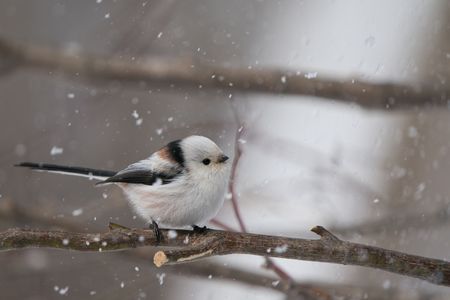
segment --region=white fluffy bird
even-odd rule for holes
[[[37,170],[88,177],[92,179],[102,180],[95,185],[114,184],[122,189],[137,213],[147,221],[152,223],[159,240],[160,237],[158,225],[173,227],[191,226],[195,229],[202,229],[196,225],[202,225],[214,217],[222,206],[229,176],[229,167],[228,158],[216,144],[208,138],[195,135],[171,142],[147,158],[132,164],[118,172],[100,170],[81,167],[74,167],[50,164],[24,162],[17,165]]]

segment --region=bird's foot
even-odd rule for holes
[[[162,240],[162,234],[157,223],[153,220],[152,219],[152,223],[149,226],[149,228],[153,230],[155,235],[157,244],[159,244]]]
[[[191,225],[193,229],[194,232],[197,233],[207,233],[205,232],[209,229],[206,226],[200,227],[196,225]]]

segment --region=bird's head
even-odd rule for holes
[[[196,177],[206,179],[213,177],[224,177],[225,180],[230,167],[229,157],[224,154],[223,152],[213,141],[206,137],[202,136],[193,135],[180,140],[173,141],[166,146],[173,159],[179,163],[187,172]]]
[[[219,172],[225,170],[229,167],[229,157],[224,154],[223,152],[213,141],[206,137],[194,135],[185,138],[180,141],[181,150],[184,157],[184,163],[186,168],[191,171],[196,171],[210,173]]]

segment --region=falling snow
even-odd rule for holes
[[[69,289],[69,287],[67,286],[65,287],[60,289],[59,292],[60,295],[64,295],[67,294],[67,293]]]
[[[65,295],[67,294],[69,290],[69,286],[65,286],[64,288],[60,288],[59,286],[54,286],[53,290],[59,294],[60,295]]]
[[[50,151],[50,155],[55,156],[55,155],[59,155],[63,153],[64,149],[60,147],[54,146],[53,146]]]
[[[411,125],[408,129],[408,137],[411,138],[417,138],[418,134],[418,131],[416,127],[412,126]]]
[[[316,72],[309,72],[305,74],[304,77],[308,79],[312,79],[317,77],[318,73]]]
[[[175,239],[177,236],[178,235],[176,230],[169,230],[168,233],[168,238],[171,239]]]
[[[81,216],[79,215],[83,214],[83,209],[81,208],[77,209],[72,211],[72,216]]]
[[[166,273],[157,273],[156,276],[158,278],[160,286],[161,285],[165,284],[164,283],[164,279],[166,275]]]
[[[287,244],[283,244],[283,245],[275,247],[274,251],[276,252],[274,253],[285,253],[287,251],[288,247],[288,245]]]
[[[134,110],[131,115],[132,115],[134,119],[136,119],[135,123],[136,123],[137,126],[140,126],[143,122],[143,118],[139,118],[139,115],[137,111],[138,110]]]

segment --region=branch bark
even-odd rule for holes
[[[433,106],[447,107],[450,90],[442,85],[430,86],[418,83],[409,85],[389,83],[376,83],[350,78],[333,78],[320,75],[316,77],[316,73],[271,68],[236,68],[210,65],[189,59],[156,57],[143,58],[135,60],[67,53],[59,50],[31,45],[23,45],[4,39],[0,39],[0,60],[4,60],[4,69],[8,70],[14,67],[29,67],[49,71],[56,70],[77,78],[81,76],[92,79],[111,80],[118,80],[124,83],[128,82],[152,84],[166,84],[170,86],[184,86],[198,88],[216,88],[235,91],[260,93],[299,95],[333,99],[338,102],[353,103],[366,108],[387,109],[409,108]]]
[[[399,252],[366,245],[342,241],[322,227],[318,226],[311,229],[322,238],[315,240],[301,239],[243,233],[209,230],[205,233],[195,233],[191,231],[179,230],[175,234],[166,229],[162,230],[163,240],[158,244],[152,230],[144,229],[129,229],[113,226],[109,232],[95,234],[89,233],[77,233],[61,231],[51,231],[20,229],[10,229],[0,233],[0,251],[31,247],[41,247],[87,251],[106,251],[121,250],[143,246],[154,246],[171,247],[166,250],[159,250],[154,257],[154,264],[159,267],[166,265],[192,261],[217,255],[238,254],[246,254],[322,262],[369,267],[416,278],[440,285],[450,286],[450,262],[407,254]]]

